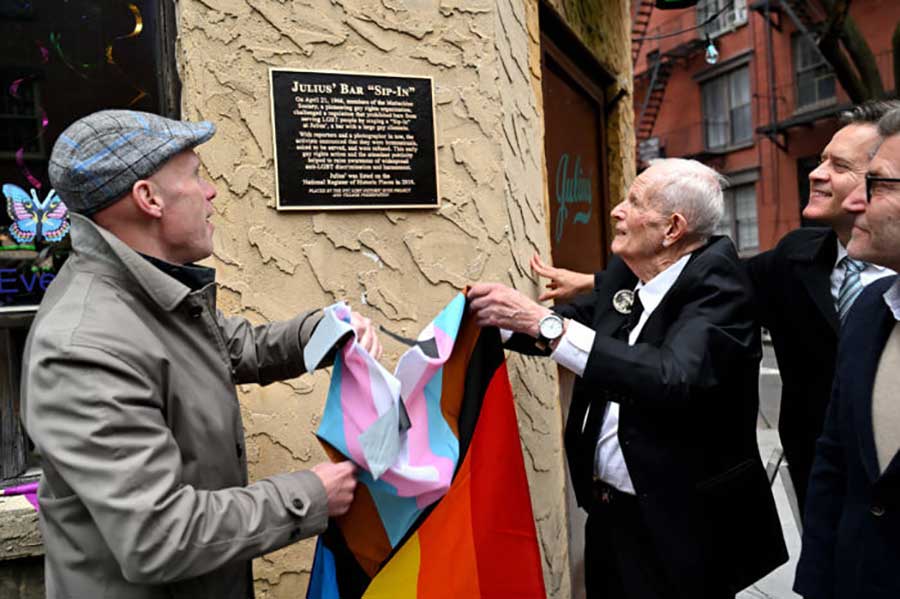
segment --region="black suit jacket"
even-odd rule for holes
[[[758,402],[759,335],[749,295],[749,283],[729,239],[718,237],[694,253],[672,288],[649,317],[634,347],[612,336],[626,317],[613,309],[612,296],[620,289],[633,289],[637,278],[618,257],[612,260],[592,293],[556,310],[592,328],[597,333],[583,376],[576,380],[564,441],[578,504],[587,509],[591,500],[591,476],[596,438],[581,431],[587,409],[602,411],[610,400],[620,404],[618,436],[642,512],[651,531],[657,552],[680,597],[701,598],[713,576],[736,590],[749,585],[788,559],[775,507],[758,451],[755,432]],[[529,351],[534,345],[521,335],[512,338],[513,349]]]
[[[900,593],[900,453],[895,456],[882,475],[878,466],[872,423],[872,393],[879,360],[886,342],[896,322],[882,296],[898,277],[894,276],[879,280],[868,286],[856,301],[845,322],[838,355],[835,381],[824,430],[817,444],[816,455],[808,492],[801,557],[798,565],[795,590],[809,599],[898,599]]]
[[[778,429],[800,505],[804,505],[806,490],[815,451],[815,442],[821,432],[831,392],[840,326],[832,295],[830,278],[837,255],[836,235],[830,228],[799,228],[787,234],[774,249],[760,254],[746,261],[745,265],[752,282],[760,324],[770,330],[783,385]]]

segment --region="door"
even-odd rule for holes
[[[549,215],[552,259],[555,266],[583,272],[597,272],[606,266],[608,248],[609,201],[605,162],[606,152],[605,133],[604,94],[599,85],[588,77],[573,58],[567,55],[546,35],[542,35],[543,98],[545,119],[545,149],[549,195]]]

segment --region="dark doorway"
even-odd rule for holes
[[[589,53],[577,39],[572,39],[542,20],[542,80],[545,123],[545,148],[549,194],[549,212],[551,251],[554,265],[582,272],[597,272],[606,266],[608,248],[609,204],[606,159],[606,123],[603,72],[597,64],[584,64],[592,60]]]

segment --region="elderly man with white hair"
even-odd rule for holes
[[[514,332],[506,346],[522,353],[548,355],[577,376],[565,432],[566,453],[577,501],[587,512],[585,574],[588,596],[610,599],[719,599],[731,597],[787,560],[787,555],[774,503],[756,445],[760,342],[745,275],[730,239],[711,235],[723,214],[722,179],[715,171],[693,160],[668,159],[655,162],[634,181],[625,200],[611,211],[616,224],[612,250],[615,255],[592,293],[550,310],[503,284],[477,284],[469,292],[470,306],[481,326],[495,326]]]

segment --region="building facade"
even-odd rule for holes
[[[632,102],[632,63],[628,51],[630,13],[628,0],[312,0],[216,0],[67,2],[35,0],[1,9],[3,97],[0,114],[10,124],[0,147],[0,178],[43,200],[50,192],[45,168],[54,140],[70,122],[96,109],[129,107],[218,124],[217,136],[198,149],[205,175],[217,186],[215,250],[207,265],[216,268],[220,309],[261,323],[342,299],[392,333],[412,338],[455,293],[474,281],[500,281],[537,296],[540,286],[527,264],[535,251],[563,266],[595,270],[605,265],[611,207],[623,194],[635,171]],[[430,77],[433,81],[439,209],[386,209],[296,212],[277,211],[269,69],[274,68]],[[511,355],[508,359],[549,597],[577,596],[571,575],[580,575],[578,523],[568,497],[561,433],[564,414],[556,367],[548,361]],[[67,241],[17,240],[12,216],[0,223],[0,338],[8,357],[0,367],[0,423],[4,428],[2,486],[35,479],[40,467],[17,427],[17,361],[31,314],[41,297],[41,277],[48,284],[68,253]],[[282,383],[239,388],[252,479],[309,466],[325,458],[314,435],[328,387],[329,371]],[[34,537],[34,515],[24,506],[0,498],[0,535],[5,518],[16,518],[15,538],[1,538],[0,595],[29,597],[39,573],[40,544]],[[256,560],[257,596],[267,598],[304,596],[314,543],[302,542]],[[385,365],[391,368],[405,347],[385,335]]]
[[[733,185],[726,193],[726,219],[720,231],[731,235],[743,256],[772,248],[785,233],[801,225],[801,212],[808,198],[808,174],[817,166],[819,154],[838,127],[837,115],[852,103],[816,44],[832,2],[787,0],[702,0],[692,9],[655,11],[651,0],[633,0],[633,55],[635,59],[635,114],[639,157],[676,156],[700,159],[729,177]],[[889,0],[853,0],[849,14],[872,53],[884,88],[889,95],[896,92],[890,39],[900,20],[900,4]],[[706,60],[710,43],[717,55],[714,65]]]

